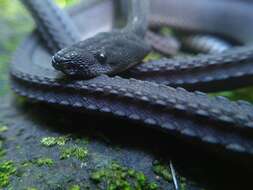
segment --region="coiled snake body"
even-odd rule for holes
[[[169,84],[166,79],[170,76],[164,76],[174,72],[184,77],[190,71],[196,71],[203,75],[210,68],[222,73],[228,68],[229,76],[224,81],[229,81],[230,77],[237,76],[240,78],[251,76],[252,68],[251,60],[252,56],[252,47],[242,47],[229,50],[223,53],[217,54],[204,55],[191,58],[166,59],[147,63],[136,67],[129,71],[126,75],[130,75],[143,80],[133,79],[126,79],[119,77],[110,77],[103,74],[93,79],[87,80],[61,80],[61,75],[50,66],[50,55],[38,42],[37,36],[33,33],[21,46],[14,57],[11,67],[12,85],[14,90],[19,94],[28,98],[52,104],[60,105],[77,109],[108,114],[149,125],[178,136],[184,139],[194,139],[208,145],[215,145],[236,152],[252,155],[253,151],[252,129],[253,125],[253,106],[249,103],[242,101],[232,102],[224,98],[218,97],[210,98],[206,94],[198,92],[189,92],[181,88],[172,88],[159,83]],[[180,4],[168,0],[164,5],[162,1],[155,1],[153,8],[153,15],[155,15],[155,11],[161,11],[163,18],[168,14],[169,10],[163,11],[161,7],[169,6],[167,8],[175,9],[180,9]],[[54,24],[54,20],[49,18],[57,16],[57,11],[50,12],[50,16],[42,14],[36,16],[46,18],[47,17],[46,21]],[[159,16],[159,24],[176,24],[166,19],[162,20]],[[42,32],[49,30],[48,25],[40,25],[43,26]],[[56,28],[53,34],[61,32],[62,28]],[[41,4],[40,10],[47,9],[43,5],[46,1]],[[35,58],[37,54],[44,57],[44,59]],[[187,26],[179,22],[178,27]],[[106,6],[106,4],[101,3],[98,7]],[[149,82],[144,80],[157,81],[157,83]],[[20,61],[20,54],[25,61]],[[28,2],[36,2],[37,0],[25,1]],[[44,23],[43,19],[36,19]],[[193,8],[198,6],[192,3]],[[37,11],[33,8],[35,16]],[[217,73],[212,73],[215,78]],[[158,17],[152,17],[153,21]],[[242,39],[245,43],[245,35]],[[30,52],[34,52],[32,58]],[[239,76],[238,70],[242,73]],[[171,5],[179,6],[176,8]],[[189,73],[193,76],[194,72]],[[250,19],[253,19],[252,13]],[[75,14],[79,14],[76,10]],[[205,80],[207,83],[211,81]],[[41,54],[36,49],[43,53]]]

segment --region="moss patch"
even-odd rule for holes
[[[72,157],[73,157],[79,160],[84,160],[88,154],[88,149],[84,147],[75,146],[73,147],[67,148],[63,148],[61,151],[60,159],[66,159]]]
[[[41,166],[51,166],[55,163],[54,162],[51,158],[40,158],[36,160],[35,163],[36,165]]]
[[[16,168],[14,166],[12,161],[7,161],[0,163],[0,187],[5,187],[9,184],[9,180],[10,176],[14,174],[16,172]]]
[[[81,190],[80,186],[78,185],[74,185],[70,187],[69,190]]]
[[[113,163],[107,168],[100,169],[93,172],[90,177],[92,181],[96,184],[98,189],[119,190],[117,189],[124,190],[154,190],[158,189],[158,185],[155,183],[149,183],[145,175],[141,172],[136,171],[119,165],[120,164]]]
[[[180,189],[182,190],[186,190],[187,189],[186,180],[184,177],[180,177]]]
[[[4,156],[6,152],[3,148],[3,140],[0,139],[0,158]]]
[[[169,168],[164,164],[161,163],[157,161],[156,160],[153,164],[153,172],[157,175],[161,177],[165,180],[169,182],[172,182],[173,178],[172,180],[172,175]]]
[[[32,187],[30,187],[25,190],[37,190],[39,189]]]
[[[144,59],[144,63],[145,62],[156,60],[161,58],[161,55],[155,52],[153,52],[149,53]]]
[[[163,27],[160,32],[162,35],[166,36],[170,35],[169,36],[173,35],[173,31],[169,28],[167,27]]]
[[[8,129],[9,128],[5,125],[0,123],[0,133],[6,132]]]
[[[63,136],[61,137],[45,137],[40,140],[42,141],[40,141],[43,146],[50,147],[57,145],[61,146],[65,145],[68,140],[69,140],[69,136]]]
[[[55,0],[56,2],[56,4],[57,2],[59,6],[64,7],[72,5],[75,3],[79,2],[81,0]]]

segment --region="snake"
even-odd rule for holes
[[[232,44],[227,41],[228,40],[224,40],[221,38],[213,35],[203,34],[191,35],[187,34],[189,35],[183,37],[182,43],[183,46],[191,51],[197,52],[210,53],[218,53],[226,50],[232,47]],[[155,40],[156,43],[152,43],[151,45],[160,44],[160,42],[165,41],[165,44],[170,44],[173,48],[174,51],[178,51],[180,45],[178,43],[180,42],[175,42],[175,38],[169,37],[170,41],[169,42],[164,39],[159,40]],[[127,7],[128,1],[120,0],[119,0],[120,4],[119,3],[121,15],[123,14],[125,18],[128,14]],[[171,51],[167,51],[170,49],[167,47],[163,47],[157,46],[159,47],[154,49],[160,53],[167,55],[175,55],[173,54],[168,54],[165,52],[173,52]],[[148,34],[150,33],[149,31]]]
[[[64,77],[61,73],[52,68],[51,61],[52,53],[45,48],[41,42],[36,32],[25,39],[18,49],[13,57],[10,70],[12,88],[16,93],[29,99],[76,110],[116,117],[143,124],[168,133],[188,142],[200,142],[207,147],[224,150],[243,155],[252,156],[253,150],[252,130],[253,126],[253,107],[250,103],[243,101],[239,101],[233,102],[223,97],[210,97],[206,94],[198,91],[190,92],[180,87],[176,88],[155,82],[151,82],[147,80],[139,80],[137,75],[133,78],[124,78],[121,76],[108,76],[103,73],[97,77],[85,80],[83,79],[73,79]],[[251,47],[245,46],[236,48],[217,54],[211,54],[198,56],[186,59],[180,58],[184,62],[175,69],[176,71],[180,69],[185,65],[186,69],[191,67],[196,68],[209,68],[209,63],[215,66],[224,67],[236,64],[239,69],[242,66],[241,61],[249,62]],[[51,3],[46,6],[46,1],[33,0],[27,1],[31,7],[34,2],[40,2],[42,6],[29,9],[34,11],[33,16],[43,17],[45,19],[35,19],[41,22],[51,22],[51,24],[46,25],[41,25],[44,32],[51,28],[56,37],[65,28],[58,28],[60,19],[58,17],[56,28],[52,29],[54,25],[55,20],[50,18],[59,16],[57,7]],[[173,68],[173,59],[169,59],[172,63],[172,65],[161,66],[169,60],[159,60],[155,62],[142,64],[129,70],[145,73],[152,71],[158,78],[162,68],[166,73]],[[110,7],[112,1],[106,1],[85,9],[82,13],[84,18],[91,16],[97,16],[103,7]],[[161,1],[151,1],[156,4],[151,6],[163,14],[168,16],[168,10],[162,12],[161,5]],[[55,11],[50,11],[50,15],[36,13],[48,9],[48,5],[53,6]],[[75,19],[81,14],[78,8],[69,13]],[[170,23],[168,19],[159,19],[158,25],[166,20],[166,24]],[[175,3],[176,8],[171,5],[171,9],[179,10],[180,5]],[[199,63],[192,61],[193,59],[202,61]],[[71,25],[62,24],[66,27],[71,27]],[[72,31],[71,28],[65,31]],[[178,26],[182,27],[179,22]],[[243,36],[242,40],[247,37]],[[211,7],[205,5],[206,8]]]
[[[231,48],[232,48],[232,44],[218,37],[210,35],[189,35],[191,36],[184,37],[182,41],[185,47],[186,48],[193,52],[212,53],[221,53]]]
[[[241,85],[250,85],[252,80],[251,53],[251,48],[252,36],[251,38],[252,25],[248,24],[252,22],[251,9],[252,4],[248,2],[234,1],[228,4],[226,1],[215,1],[211,3],[207,1],[196,1],[192,2],[181,0],[179,4],[178,1],[172,0],[154,3],[152,6],[154,10],[152,20],[158,25],[166,25],[174,27],[179,30],[186,30],[194,33],[197,31],[224,36],[231,38],[243,46],[236,48],[232,48],[231,51],[227,51],[220,55],[201,55],[192,57],[188,59],[178,57],[174,59],[162,59],[159,61],[153,61],[146,64],[142,64],[138,67],[133,68],[129,73],[129,77],[132,77],[173,86],[180,86],[189,90],[218,91],[224,86],[228,89],[236,88]],[[238,80],[244,81],[238,85]],[[219,17],[225,17],[223,20]],[[227,5],[230,9],[226,9]],[[199,14],[194,14],[196,12]]]
[[[100,33],[91,38],[79,42],[69,47],[64,48],[55,54],[52,59],[52,64],[54,68],[63,72],[64,74],[77,77],[89,78],[104,74],[114,74],[127,69],[140,62],[150,51],[150,47],[145,42],[144,37],[147,29],[148,23],[149,0],[131,0],[131,13],[128,19],[127,25],[122,30],[115,30],[108,32]]]

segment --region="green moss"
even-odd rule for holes
[[[169,28],[167,27],[163,27],[160,32],[161,32],[161,34],[166,36],[167,35],[173,35],[173,31]]]
[[[141,186],[145,185],[145,184],[147,180],[146,176],[142,173],[140,172],[136,172],[135,175],[135,177],[137,181]]]
[[[6,162],[1,162],[0,165],[0,187],[4,187],[8,186],[9,182],[9,180],[10,176],[14,174],[16,171],[16,167],[15,169],[14,165],[12,161],[4,161]]]
[[[72,5],[75,3],[79,2],[81,0],[55,0],[58,4],[59,5],[62,7],[64,7]]]
[[[243,88],[231,91],[227,91],[216,93],[211,93],[208,95],[215,96],[223,96],[229,98],[231,100],[238,100],[242,99],[250,102],[253,103],[253,87],[246,87],[248,88]]]
[[[36,165],[41,166],[51,166],[55,163],[54,162],[51,158],[40,158],[36,160],[35,163]]]
[[[74,185],[70,187],[69,190],[81,190],[80,186],[78,185]]]
[[[157,175],[161,177],[165,180],[169,182],[173,181],[172,180],[172,175],[169,169],[166,165],[161,163],[157,161],[156,160],[153,164],[153,172]]]
[[[68,140],[69,140],[69,136],[63,136],[61,137],[45,137],[40,140],[42,141],[40,141],[43,146],[51,147],[57,145],[61,146],[65,145]]]
[[[33,163],[32,161],[26,161],[22,163],[21,162],[21,167],[28,168],[26,167],[30,167],[34,164]]]
[[[84,147],[81,147],[76,146],[68,148],[63,148],[61,151],[60,159],[66,159],[72,157],[73,157],[79,160],[84,160],[88,154],[88,149]]]
[[[6,139],[4,137],[0,136],[0,157],[3,157],[4,156],[6,152],[5,151],[3,148],[4,139]],[[0,124],[0,134],[6,132],[8,129],[9,128],[5,125],[1,123]]]
[[[179,179],[180,183],[180,189],[182,190],[186,190],[187,189],[186,184],[186,179],[184,177],[180,177],[180,181]]]
[[[4,156],[6,153],[6,151],[4,149],[0,148],[0,158]]]
[[[154,190],[158,189],[158,185],[154,183],[149,183],[145,175],[141,172],[136,171],[119,165],[119,164],[114,163],[108,166],[108,167],[97,170],[92,173],[90,177],[93,182],[98,186],[96,187],[102,189],[115,190],[119,190],[117,189],[124,190]]]
[[[151,190],[156,190],[160,187],[155,183],[153,182],[149,184],[148,189]]]
[[[6,132],[8,129],[9,128],[5,125],[0,123],[0,133]]]
[[[33,187],[29,187],[25,190],[38,190],[38,189]]]
[[[150,53],[145,57],[144,62],[155,60],[162,58],[161,57],[161,55],[155,52],[152,52]]]
[[[6,152],[3,148],[3,142],[4,141],[0,140],[0,158],[4,156]]]

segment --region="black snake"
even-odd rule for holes
[[[252,55],[252,46],[233,48],[222,53],[203,55],[190,58],[164,59],[140,65],[130,70],[125,74],[142,80],[102,75],[90,80],[75,80],[62,78],[61,74],[53,69],[50,64],[50,53],[43,48],[36,34],[32,34],[22,44],[14,57],[11,67],[12,86],[17,93],[30,99],[63,106],[75,109],[102,113],[106,115],[111,115],[146,124],[168,132],[184,139],[194,139],[206,144],[218,146],[233,151],[253,155],[252,129],[253,125],[253,106],[249,103],[243,101],[233,102],[221,97],[210,98],[206,94],[199,92],[189,92],[181,88],[171,88],[162,84],[170,84],[169,75],[178,74],[183,79],[187,74],[207,83],[215,79],[225,82],[234,77],[240,79],[237,83],[241,85],[244,77],[246,81],[250,82],[252,67],[251,61]],[[27,4],[35,9],[31,9],[39,24],[45,22],[40,31],[49,34],[51,30],[53,35],[61,32],[65,27],[67,36],[71,26],[59,21],[66,16],[62,17],[56,7],[50,1],[26,0]],[[173,10],[178,10],[185,5],[172,1],[159,1],[152,1],[152,20],[158,25],[176,25],[178,29],[185,28],[189,30],[207,30],[205,23],[201,26],[197,25],[192,18],[185,13],[189,21],[181,22],[167,18],[181,18],[176,13],[173,17]],[[98,15],[102,8],[107,6],[112,1],[106,1],[84,11],[82,16]],[[231,32],[231,36],[243,43],[251,42],[246,33],[236,33]],[[81,12],[76,9],[70,13],[76,20]],[[205,78],[205,72],[215,69],[216,73],[209,72],[213,77]],[[223,81],[217,76],[219,72],[227,74]],[[47,16],[48,7],[46,3],[53,7],[55,11],[50,11]],[[199,5],[192,3],[189,7],[194,10]],[[225,5],[235,9],[234,2]],[[246,18],[250,20],[253,16],[249,13]],[[37,3],[41,3],[40,7],[32,7]],[[231,10],[230,17],[237,15]],[[149,79],[158,83],[148,82]],[[60,23],[64,28],[58,28]],[[211,11],[213,1],[209,7]],[[53,25],[57,19],[57,25]],[[210,33],[215,32],[210,29]],[[197,84],[193,87],[198,88]],[[242,13],[246,15],[247,11]],[[159,20],[157,16],[159,11]],[[218,32],[227,32],[222,30]],[[209,1],[201,1],[207,3]]]

